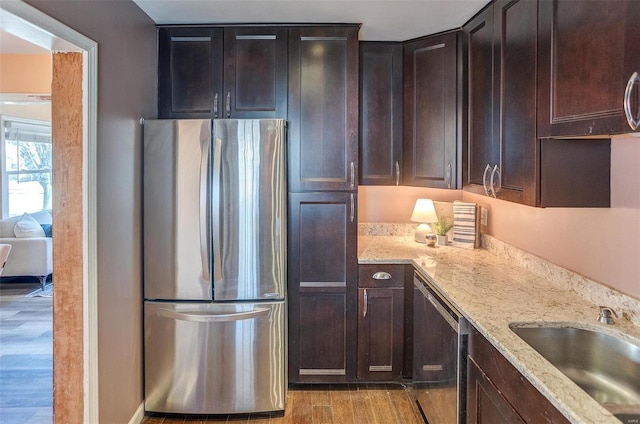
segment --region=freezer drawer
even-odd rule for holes
[[[222,304],[167,303],[146,301],[144,306],[145,320],[145,411],[176,413],[219,414],[277,411],[284,410],[286,395],[286,363],[285,302],[241,304]]]

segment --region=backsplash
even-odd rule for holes
[[[640,326],[640,301],[579,274],[552,263],[544,259],[515,247],[488,235],[482,234],[482,247],[486,249],[491,253],[503,257],[537,275],[578,294],[594,304],[611,307],[618,314],[619,318],[632,322],[635,326]],[[598,312],[594,308],[594,320]]]
[[[358,236],[413,236],[418,225],[417,223],[358,223]]]

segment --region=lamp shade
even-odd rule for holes
[[[417,199],[414,208],[413,212],[410,219],[414,222],[423,223],[434,223],[438,221],[438,219],[433,201],[430,199]]]

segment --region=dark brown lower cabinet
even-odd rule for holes
[[[468,371],[467,378],[467,424],[483,424],[545,423],[561,424],[569,422],[518,370],[476,330],[472,328],[469,340],[469,354],[467,364]]]
[[[478,367],[473,360],[469,359],[468,364],[468,377],[469,383],[468,390],[467,413],[467,423],[504,424],[516,424],[525,422],[517,413],[488,378]]]
[[[403,375],[404,349],[405,292],[404,285],[405,266],[389,264],[368,264],[359,266],[358,313],[358,380],[369,381],[400,381]]]
[[[289,339],[289,381],[293,383],[323,383],[356,381],[357,345],[357,221],[355,208],[357,204],[356,193],[334,192],[313,192],[309,193],[289,193],[288,271]]]
[[[341,379],[346,376],[347,343],[345,337],[347,333],[347,296],[345,287],[301,287],[299,298],[300,311],[299,318],[299,353],[299,375],[301,380],[324,379],[328,377]]]

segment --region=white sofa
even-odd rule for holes
[[[22,276],[33,276],[38,277],[44,288],[47,277],[53,272],[52,237],[28,237],[20,238],[16,237],[14,229],[16,225],[22,218],[22,216],[17,216],[0,220],[0,244],[10,244],[12,247],[4,269],[2,273],[2,277]],[[30,214],[33,218],[41,224],[52,224],[52,219],[49,211],[42,211]]]

